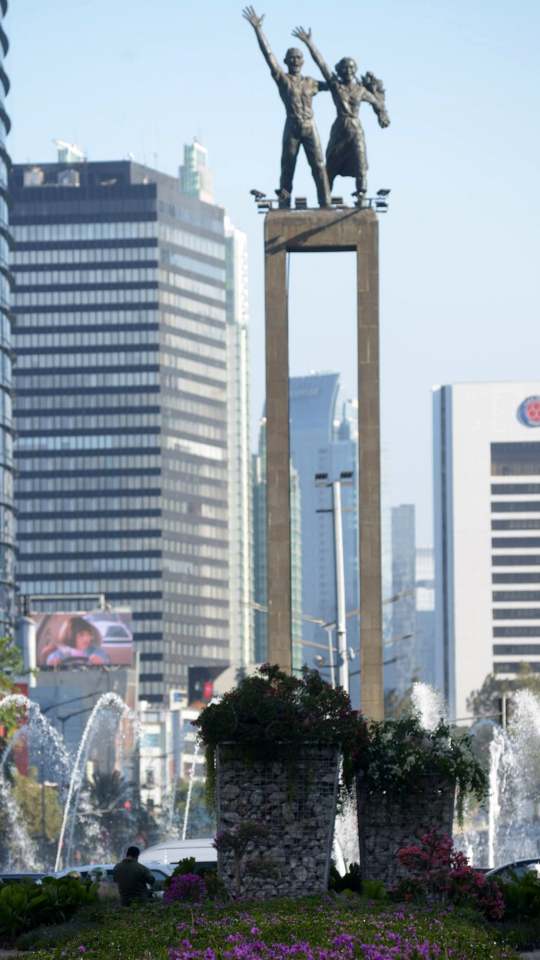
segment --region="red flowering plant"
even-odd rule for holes
[[[456,851],[451,837],[433,830],[422,837],[422,846],[410,845],[399,850],[397,855],[399,862],[409,870],[411,877],[403,880],[395,892],[398,898],[410,899],[412,895],[422,899],[445,901],[462,906],[470,906],[480,911],[490,920],[500,920],[504,913],[504,901],[498,883],[487,880],[484,874],[476,870],[469,864],[468,859],[461,851]]]
[[[341,744],[343,762],[339,796],[352,792],[354,781],[353,753],[365,732],[366,724],[358,712],[352,709],[348,694],[340,687],[334,688],[322,678],[318,672],[304,667],[300,677],[289,676],[277,667],[266,663],[254,674],[241,680],[237,688],[225,694],[218,702],[210,704],[193,723],[205,748],[209,795],[213,797],[215,789],[215,752],[218,744],[229,743],[248,764],[263,764],[279,760],[286,756],[294,767],[301,751],[308,744]]]

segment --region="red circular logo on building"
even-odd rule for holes
[[[540,396],[533,396],[524,400],[518,409],[518,419],[525,425],[531,427],[540,427]]]

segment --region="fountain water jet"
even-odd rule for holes
[[[192,767],[191,767],[186,805],[184,815],[184,820],[182,834],[182,840],[186,839],[190,805],[194,779],[197,759],[199,751],[200,745],[199,739],[197,737],[195,744]]]
[[[508,739],[502,730],[494,725],[493,730],[493,735],[490,745],[489,798],[488,839],[488,867],[493,868],[495,864],[495,852],[496,830],[501,811],[500,798],[500,778],[501,762],[508,744]]]
[[[171,787],[171,792],[167,804],[165,820],[166,824],[163,839],[170,839],[172,836],[177,783],[180,771],[175,771],[175,775]],[[176,753],[180,758],[180,765],[181,767],[184,747],[186,740],[195,740],[197,735],[193,730],[192,721],[186,720],[181,728],[179,742]]]
[[[447,714],[445,701],[441,693],[424,682],[417,682],[413,684],[411,699],[414,711],[418,714],[422,725],[426,730],[433,731],[436,727],[441,719],[447,720]]]
[[[16,861],[21,868],[28,869],[36,866],[36,846],[29,836],[19,807],[12,792],[11,785],[6,778],[5,773],[6,766],[16,744],[25,739],[29,747],[38,753],[41,762],[42,780],[45,776],[44,767],[46,761],[49,771],[53,770],[60,782],[64,783],[69,775],[70,759],[62,739],[55,727],[44,717],[38,703],[30,700],[21,693],[5,695],[0,702],[0,707],[5,708],[17,707],[25,709],[27,721],[15,732],[4,750],[0,764],[0,806],[7,816],[10,841],[19,852]]]
[[[86,725],[77,753],[70,781],[69,790],[64,812],[57,850],[55,870],[60,869],[63,844],[68,822],[71,814],[71,822],[65,862],[69,863],[72,850],[75,825],[81,790],[83,783],[85,767],[89,751],[98,728],[102,713],[114,711],[117,715],[118,719],[127,718],[135,725],[136,717],[117,694],[111,692],[101,695],[94,707]]]

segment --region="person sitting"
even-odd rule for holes
[[[82,617],[76,616],[68,619],[62,627],[59,633],[57,647],[46,657],[46,666],[52,666],[65,662],[69,662],[70,657],[84,660],[90,665],[108,666],[110,661],[106,652],[101,649],[101,635],[98,629]]]
[[[150,869],[137,861],[141,850],[135,846],[130,846],[127,850],[126,857],[113,867],[113,879],[118,885],[121,905],[126,906],[130,905],[133,900],[144,903],[148,901],[147,883],[152,887],[156,881]]]

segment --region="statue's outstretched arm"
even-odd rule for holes
[[[243,11],[243,17],[250,22],[254,29],[256,34],[259,46],[270,68],[273,77],[276,81],[283,72],[271,50],[262,30],[262,23],[264,19],[264,14],[260,17],[257,16],[252,6],[247,6]]]
[[[312,40],[311,28],[307,32],[301,27],[297,27],[292,31],[292,35],[304,42],[308,48],[315,62],[321,71],[325,79],[328,83],[332,80],[333,76],[332,72],[315,46]],[[328,89],[326,88],[321,86],[321,89]]]
[[[371,104],[378,118],[379,125],[383,128],[389,126],[390,121],[385,104],[385,91],[382,81],[378,80],[372,73],[367,73],[362,79],[362,83],[364,88],[362,98]]]

